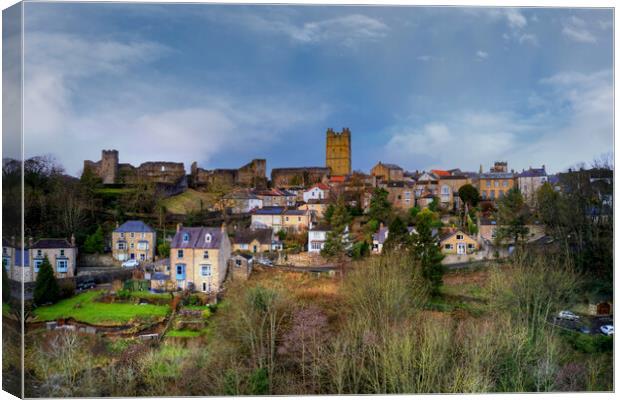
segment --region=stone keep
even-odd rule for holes
[[[351,136],[349,128],[343,128],[342,132],[334,132],[332,128],[328,128],[326,134],[326,167],[330,169],[332,176],[342,176],[351,174]]]

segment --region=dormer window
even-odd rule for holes
[[[207,233],[205,236],[205,241],[206,243],[210,243],[212,238],[211,234]]]
[[[183,242],[188,242],[189,240],[189,235],[188,233],[184,233],[183,236]]]

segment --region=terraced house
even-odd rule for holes
[[[153,261],[155,256],[156,236],[155,230],[143,222],[138,220],[129,220],[114,230],[112,234],[112,251],[114,259],[122,262],[127,260],[134,259],[141,261]]]
[[[69,278],[75,276],[76,272],[76,263],[78,251],[75,241],[75,237],[73,235],[70,240],[62,239],[41,239],[33,243],[31,238],[29,247],[30,265],[32,268],[32,281],[36,280],[40,267],[46,256],[50,263],[56,278]]]
[[[175,235],[172,241],[170,254],[171,278],[176,288],[194,290],[210,293],[219,291],[223,282],[226,278],[227,264],[231,256],[231,244],[227,234],[225,224],[221,228],[201,227],[183,227],[179,224]]]

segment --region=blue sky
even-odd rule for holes
[[[53,153],[72,175],[80,171],[83,159],[99,159],[101,149],[117,148],[122,162],[138,163],[150,160],[196,161],[204,168],[240,166],[253,158],[266,158],[269,167],[324,165],[325,129],[350,127],[353,138],[353,168],[367,171],[378,161],[397,163],[408,170],[436,168],[487,169],[494,160],[506,160],[514,170],[544,164],[551,173],[613,151],[613,71],[612,11],[608,9],[548,9],[381,7],[265,6],[25,3],[25,133],[26,155]]]

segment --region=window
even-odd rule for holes
[[[123,242],[118,242],[118,245],[117,246],[119,250],[125,250],[126,248],[125,243]]]
[[[133,249],[134,249],[134,243],[130,243],[130,248]]]
[[[463,240],[463,235],[459,234],[457,234],[456,237],[457,240]]]
[[[452,244],[445,244],[444,248],[449,250],[452,249]]]
[[[493,199],[495,198],[495,191],[490,191],[490,198]]]
[[[211,265],[202,265],[201,268],[201,275],[204,276],[211,276]]]
[[[208,251],[204,251],[203,256],[204,259],[208,259],[209,257],[209,253]]]
[[[138,249],[143,250],[148,250],[148,242],[144,241],[140,241],[138,244]]]
[[[165,172],[166,168],[166,167],[162,165],[161,167],[161,171],[164,172]]]
[[[284,218],[286,219],[284,220],[289,221],[289,217],[288,216]]]
[[[40,250],[37,250],[37,256],[40,257],[42,256],[42,250],[38,249]]]
[[[473,249],[474,247],[474,245],[470,243],[468,245],[468,249]]]
[[[145,254],[140,254],[140,260],[143,261],[145,260]]]
[[[449,195],[450,193],[450,187],[446,185],[442,186],[442,187],[441,191],[443,195]]]
[[[205,236],[205,241],[206,243],[210,243],[212,238],[211,234],[207,233]]]
[[[500,190],[499,193],[499,197],[502,198],[503,198],[504,194],[504,190]]]
[[[8,257],[3,257],[3,265],[6,271],[9,271],[10,267],[10,258]]]
[[[178,264],[176,267],[177,279],[183,279],[184,277],[184,265],[182,264]]]
[[[179,249],[177,252],[177,258],[183,258],[184,252],[182,249]]]
[[[312,242],[311,244],[311,248],[314,250],[321,250],[321,246],[322,247],[320,242]]]
[[[301,217],[298,217],[298,222],[301,222]]]
[[[189,240],[189,235],[188,233],[184,233],[183,236],[182,240],[184,241],[182,242],[188,242]]]
[[[208,283],[204,282],[202,284],[202,291],[205,292],[207,291],[207,284]]]
[[[68,268],[68,264],[67,260],[57,260],[56,264],[57,268],[57,272],[62,273],[66,273]]]
[[[120,232],[120,237],[123,238],[124,238],[124,232]]]
[[[34,260],[34,265],[33,263],[34,268],[34,272],[37,273],[39,272],[40,266],[42,264],[43,260]]]
[[[489,187],[491,187],[491,181],[489,180],[486,181],[486,186]]]
[[[8,252],[6,247],[3,247],[3,253],[5,256]]]
[[[146,232],[142,232],[141,236],[143,240],[146,236],[145,233]]]
[[[65,256],[65,251],[66,250],[62,249],[60,251],[60,256]]]
[[[235,260],[235,264],[238,266],[241,266],[242,263],[240,259],[236,259],[238,260]]]
[[[507,187],[508,185],[508,181],[504,180],[502,183],[503,188],[504,187]]]
[[[495,180],[497,181],[494,181],[494,185],[495,187],[499,187],[499,181]]]

